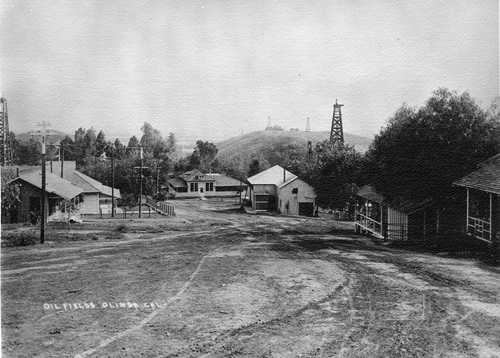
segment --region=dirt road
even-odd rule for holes
[[[2,352],[4,357],[413,357],[500,357],[500,269],[483,266],[477,261],[456,259],[387,248],[343,229],[342,225],[325,218],[291,218],[242,214],[233,203],[205,201],[183,201],[176,204],[177,217],[141,221],[141,230],[133,229],[136,222],[127,222],[128,229],[123,240],[107,239],[50,243],[27,248],[11,247],[2,249]]]

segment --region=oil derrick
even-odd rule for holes
[[[331,132],[330,136],[330,140],[332,143],[335,142],[340,141],[342,144],[344,141],[343,128],[342,123],[342,119],[341,108],[344,104],[338,104],[336,99],[336,103],[333,106],[333,114]]]
[[[306,132],[310,132],[311,131],[310,124],[310,119],[311,118],[307,117],[306,128]]]
[[[0,119],[1,123],[0,124],[1,146],[2,148],[1,152],[0,165],[4,166],[8,166],[13,164],[12,153],[11,140],[8,121],[7,101],[4,97],[0,98],[1,106]]]

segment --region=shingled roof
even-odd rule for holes
[[[455,185],[480,190],[496,194],[500,194],[500,152],[498,154],[488,159],[480,164],[478,169],[457,181],[453,183]]]

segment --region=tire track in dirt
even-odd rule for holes
[[[145,318],[136,325],[133,326],[128,329],[117,334],[101,342],[98,347],[97,347],[75,355],[75,358],[83,358],[88,356],[107,346],[111,343],[122,338],[131,333],[138,330],[160,313],[164,311],[172,302],[180,298],[180,297],[186,290],[190,285],[200,270],[204,263],[206,259],[210,257],[217,249],[202,257],[199,263],[195,270],[177,293],[167,301],[165,305],[160,309],[156,310],[152,312]]]

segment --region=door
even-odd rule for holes
[[[304,216],[310,216],[310,217],[314,216],[314,204],[311,202],[299,202],[299,215]]]

